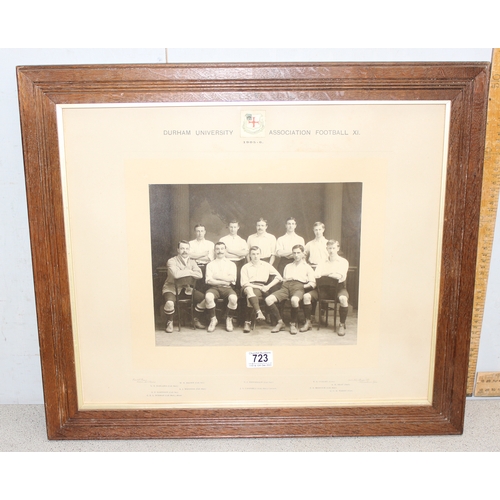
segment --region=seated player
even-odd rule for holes
[[[182,240],[178,244],[177,251],[178,255],[168,260],[167,265],[167,277],[162,289],[162,294],[165,300],[164,309],[166,316],[166,332],[169,333],[173,332],[173,318],[175,310],[176,290],[175,285],[175,281],[181,278],[190,277],[197,279],[202,279],[202,273],[199,267],[193,259],[189,258],[190,245],[188,241]],[[197,305],[195,310],[199,314],[205,309],[204,295],[187,284],[183,284],[179,293],[179,298],[187,298],[194,293],[194,300]],[[196,314],[194,320],[196,327],[202,326]]]
[[[277,291],[271,294],[266,298],[266,302],[272,314],[278,321],[276,325],[271,331],[274,333],[286,328],[276,304],[289,298],[291,302],[291,313],[290,334],[294,335],[298,333],[297,326],[298,310],[300,301],[306,292],[314,288],[316,285],[313,269],[304,261],[304,247],[301,245],[295,245],[292,249],[292,253],[294,261],[286,266],[284,270],[283,281],[282,287]]]
[[[215,299],[222,298],[228,301],[227,308],[226,329],[229,333],[233,331],[233,318],[236,314],[237,304],[237,295],[233,287],[235,285],[237,277],[236,265],[226,258],[226,245],[222,242],[215,243],[215,259],[208,264],[206,268],[206,282],[209,287],[205,294],[205,305],[210,317],[210,322],[208,328],[208,332],[213,332],[218,322],[216,317],[215,306],[216,308]]]
[[[246,333],[250,332],[251,320],[251,314],[255,310],[257,320],[264,320],[265,317],[260,308],[259,302],[259,298],[266,297],[269,290],[281,281],[281,276],[273,266],[267,262],[261,260],[260,257],[261,252],[259,247],[253,245],[250,249],[250,262],[243,266],[241,272],[241,287],[244,295],[247,299],[247,308],[243,332]],[[268,283],[272,275],[273,277],[272,281]]]
[[[327,243],[328,259],[322,263],[318,265],[315,271],[315,278],[326,276],[338,279],[337,294],[339,302],[339,309],[340,323],[337,332],[338,336],[344,336],[346,332],[346,322],[348,311],[348,301],[349,295],[345,287],[345,283],[349,265],[348,261],[344,258],[338,255],[339,247],[338,241],[330,240]],[[306,318],[306,325],[310,325],[311,309],[312,311],[311,300],[318,300],[318,295],[316,290],[312,290],[304,295],[303,299],[304,307],[304,314]]]

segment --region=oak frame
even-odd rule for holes
[[[489,63],[291,64],[134,65],[19,67],[17,71],[40,346],[48,439],[116,439],[146,438],[409,435],[461,434],[463,427],[478,232],[489,71]],[[432,407],[414,406],[228,409],[113,410],[82,411],[78,409],[64,224],[56,113],[56,104],[142,102],[333,100],[451,100],[450,139],[449,143],[437,340]]]

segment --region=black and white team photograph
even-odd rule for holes
[[[152,276],[156,346],[307,345],[356,345],[357,329],[360,263],[362,183],[318,183],[242,184],[155,184],[149,186],[151,226]]]

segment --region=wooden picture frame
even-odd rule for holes
[[[489,63],[305,64],[277,64],[143,65],[18,67],[18,82],[29,216],[48,439],[117,439],[146,438],[411,435],[461,434],[463,426],[478,231],[489,70]],[[172,103],[209,103],[213,105],[228,103],[324,103],[331,102],[446,102],[449,109],[445,188],[442,204],[441,246],[435,317],[436,329],[430,404],[358,404],[231,407],[110,407],[83,409],[79,403],[78,358],[75,352],[75,317],[72,307],[71,263],[69,257],[67,204],[62,166],[60,106],[65,105],[148,105]]]

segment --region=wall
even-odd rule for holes
[[[165,63],[165,49],[0,49],[0,242],[0,403],[43,403],[33,288],[20,130],[19,122],[15,70],[16,65],[60,64],[135,63]],[[169,49],[168,62],[322,61],[442,61],[491,61],[491,49],[203,49]],[[477,371],[500,371],[500,317],[500,242],[497,237],[493,249],[492,261]]]

